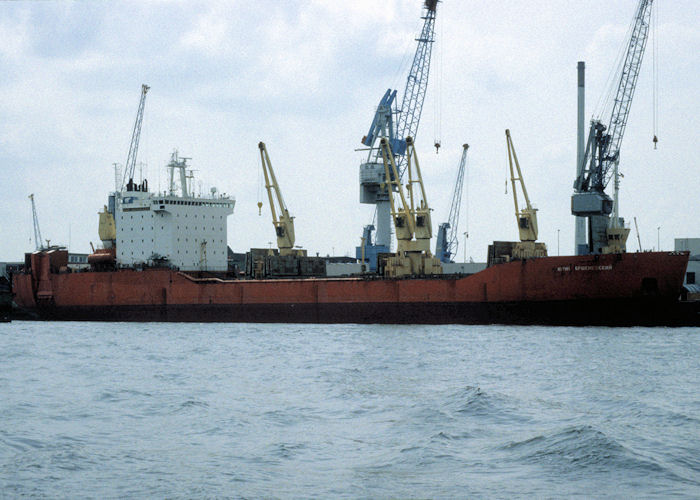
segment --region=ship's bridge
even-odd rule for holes
[[[236,200],[225,195],[216,195],[214,190],[211,198],[133,191],[123,191],[118,198],[115,217],[117,231],[117,263],[121,266],[131,266],[165,261],[182,270],[227,271],[227,217],[233,213]]]

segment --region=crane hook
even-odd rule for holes
[[[654,147],[655,151],[657,148],[658,138],[655,134],[653,138]]]

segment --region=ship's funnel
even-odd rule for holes
[[[578,102],[577,137],[577,147],[576,178],[580,177],[582,171],[585,151],[585,126],[584,122],[585,106],[585,62],[579,61],[577,66],[578,74]],[[588,253],[588,246],[586,240],[586,221],[584,217],[575,216],[575,255],[582,255]]]

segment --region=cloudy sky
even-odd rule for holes
[[[235,214],[228,219],[229,245],[237,251],[266,246],[275,239],[267,205],[258,217],[260,167],[257,143],[265,140],[290,212],[295,216],[297,242],[311,253],[353,255],[364,225],[372,221],[373,207],[359,204],[358,167],[365,154],[357,151],[385,88],[403,89],[421,22],[421,0],[325,0],[244,2],[230,1],[77,2],[0,2],[0,261],[17,260],[34,247],[29,193],[35,194],[42,235],[77,252],[89,252],[89,242],[97,243],[97,214],[114,188],[113,162],[125,163],[142,83],[150,84],[139,153],[152,189],[165,188],[165,165],[173,148],[191,159],[204,193],[212,186],[237,198]],[[595,113],[637,5],[636,0],[470,2],[466,0],[440,2],[430,84],[416,143],[436,226],[446,219],[463,142],[471,144],[460,233],[469,230],[467,255],[484,262],[489,241],[518,239],[511,194],[504,191],[507,163],[504,129],[510,129],[531,199],[539,210],[540,239],[556,254],[573,252],[573,223],[570,206],[576,151],[576,63],[583,59],[587,65],[587,118]],[[648,45],[622,149],[621,213],[630,223],[636,215],[643,248],[671,249],[675,237],[700,237],[700,170],[697,157],[700,57],[700,18],[697,0],[658,1],[656,9],[659,150],[653,150],[653,41]],[[443,143],[438,155],[432,145],[437,138]],[[628,248],[638,248],[633,230]]]

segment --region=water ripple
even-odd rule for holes
[[[0,324],[0,497],[187,498],[211,497],[262,498],[555,498],[587,495],[602,498],[700,498],[700,401],[696,395],[700,382],[700,332],[696,329],[617,329],[465,326],[160,324],[38,323]]]

